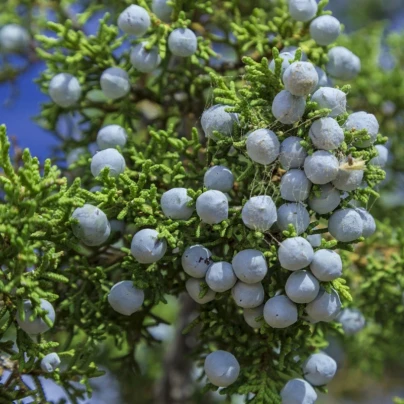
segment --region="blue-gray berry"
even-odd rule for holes
[[[314,386],[322,386],[328,384],[332,380],[336,373],[337,369],[337,365],[334,359],[327,355],[323,353],[316,353],[309,356],[307,360],[303,363],[302,368],[304,375],[305,379]]]
[[[118,27],[125,33],[134,35],[138,36],[142,36],[146,33],[149,28],[151,24],[150,17],[146,9],[140,6],[136,5],[130,5],[119,15],[118,20]]]
[[[315,91],[323,87],[327,87],[329,84],[329,80],[324,70],[317,66],[314,66],[316,71],[318,75],[318,82],[316,87],[314,91]]]
[[[285,53],[289,53],[292,54],[294,60],[297,50],[300,49],[296,46],[285,46],[280,52],[281,55]],[[303,51],[302,51],[300,47],[301,53],[301,59],[299,60],[306,61],[308,60],[307,54]]]
[[[159,233],[153,229],[146,228],[139,231],[135,234],[132,240],[131,245],[131,252],[133,256],[139,263],[146,264],[150,264],[158,261],[165,255],[167,248],[167,244],[165,239],[159,239],[158,237]]]
[[[23,304],[24,318],[23,320],[19,312],[16,319],[18,324],[22,330],[29,334],[36,335],[48,331],[50,328],[43,319],[41,316],[37,316],[31,321],[31,317],[34,313],[32,308],[32,304],[30,300],[24,300]],[[53,324],[55,321],[55,312],[53,307],[51,303],[44,299],[40,299],[40,309],[46,311],[46,315]]]
[[[0,50],[7,53],[24,51],[28,48],[30,41],[30,36],[27,30],[23,27],[17,24],[5,24],[0,30]]]
[[[329,51],[328,54],[329,61],[326,67],[328,74],[338,79],[345,80],[350,80],[356,77],[359,73],[361,69],[361,63],[359,58],[349,50],[347,48],[340,46],[336,46]]]
[[[283,78],[285,89],[295,96],[306,96],[314,91],[318,83],[318,76],[317,72],[314,67],[310,62],[299,61],[297,62],[293,62],[285,71]]]
[[[201,304],[205,304],[214,300],[216,295],[216,293],[212,290],[208,288],[208,291],[201,299],[200,294],[202,290],[201,285],[201,280],[199,279],[191,278],[186,281],[186,282],[185,286],[187,291],[190,296],[196,303]]]
[[[308,227],[310,223],[310,216],[306,208],[302,204],[298,203],[287,203],[279,206],[277,213],[278,217],[277,222],[279,229],[283,231],[288,230],[288,226],[291,224],[293,225],[298,235],[304,232]]]
[[[317,4],[315,0],[289,0],[289,12],[292,18],[297,21],[306,22],[312,19],[316,15],[318,8]]]
[[[378,155],[370,160],[369,164],[383,168],[386,166],[388,159],[389,152],[387,148],[385,146],[381,145],[376,145],[375,148],[377,149]]]
[[[144,73],[148,73],[152,72],[159,66],[161,62],[161,58],[158,51],[157,47],[152,47],[149,51],[146,47],[147,42],[141,42],[132,48],[130,55],[130,61],[133,67],[137,70]]]
[[[109,167],[109,175],[112,177],[116,177],[123,173],[126,166],[124,157],[114,148],[107,148],[109,149],[102,150],[96,153],[93,157],[91,163],[91,171],[94,177],[97,177],[105,167]]]
[[[284,124],[293,124],[299,121],[303,117],[305,110],[306,102],[304,97],[294,96],[290,92],[286,90],[281,90],[275,97],[273,101],[272,108],[272,113],[276,119],[280,122]]]
[[[218,350],[209,354],[206,358],[204,364],[204,370],[209,381],[214,385],[220,387],[226,387],[234,383],[237,379],[239,375],[240,371],[240,366],[235,356],[228,352],[220,350]]]
[[[370,139],[362,141],[356,142],[355,145],[357,147],[363,148],[371,146],[375,141],[377,137],[379,130],[379,124],[375,116],[371,114],[362,111],[351,114],[350,116],[349,116],[344,126],[346,130],[353,130],[357,131],[365,129],[370,137]]]
[[[308,235],[306,238],[312,246],[314,248],[316,248],[320,246],[322,242],[322,238],[321,234],[314,234],[312,235]]]
[[[226,167],[221,165],[217,165],[209,168],[206,172],[204,176],[204,186],[209,189],[216,190],[220,191],[224,193],[229,192],[233,188],[234,182],[234,176],[232,172]]]
[[[168,0],[153,0],[152,5],[152,10],[155,15],[160,19],[165,22],[170,22],[171,18],[171,15],[173,11],[173,7],[167,4]]]
[[[183,253],[181,261],[183,270],[189,275],[195,278],[204,278],[209,267],[213,262],[211,258],[212,254],[210,250],[201,245],[194,245],[187,248]]]
[[[187,28],[177,28],[171,32],[168,38],[168,46],[172,54],[178,56],[183,57],[187,57],[192,56],[196,52],[197,48],[197,38],[193,31]]]
[[[223,262],[217,262],[212,264],[207,271],[205,280],[208,285],[213,291],[221,293],[226,291],[230,289],[234,286],[237,281],[237,278],[230,263],[222,261]]]
[[[246,145],[247,153],[250,158],[255,162],[261,164],[266,165],[270,164],[276,160],[279,155],[280,151],[280,144],[278,139],[275,133],[268,129],[258,129],[249,134],[247,138]]]
[[[237,306],[247,309],[255,308],[259,306],[263,303],[264,299],[264,289],[262,283],[260,282],[252,284],[248,284],[240,281],[238,281],[232,289],[232,296]]]
[[[330,117],[326,117],[315,120],[311,126],[309,131],[309,135],[313,144],[317,149],[328,150],[333,150],[339,148],[344,140],[344,133],[342,128],[341,128],[336,120]]]
[[[197,198],[196,203],[196,211],[202,222],[209,224],[217,224],[228,218],[228,200],[226,196],[223,192],[215,190],[210,190],[203,193]]]
[[[285,71],[290,65],[290,60],[292,60],[293,62],[295,55],[289,52],[283,52],[278,56],[282,59],[281,70],[281,76],[282,78]],[[275,59],[274,59],[270,62],[269,67],[269,69],[273,72],[275,72],[276,65],[275,63]]]
[[[269,325],[274,328],[285,328],[297,322],[298,318],[298,312],[297,307],[288,297],[283,295],[279,295],[269,299],[265,304],[263,313],[265,322]]]
[[[100,150],[102,150],[110,148],[114,148],[118,146],[122,148],[126,145],[127,139],[127,134],[124,128],[119,125],[113,124],[102,127],[97,135],[97,144]]]
[[[314,404],[317,399],[317,394],[311,385],[302,379],[293,379],[288,381],[281,391],[282,404]]]
[[[201,118],[201,124],[206,137],[215,140],[216,138],[212,132],[217,131],[221,134],[225,136],[230,136],[233,131],[233,125],[238,122],[237,114],[225,112],[225,110],[230,107],[225,105],[217,104],[204,111]]]
[[[288,297],[292,302],[301,304],[305,303],[309,303],[314,300],[317,296],[319,292],[320,286],[318,280],[308,271],[303,270],[299,270],[294,272],[289,276],[285,285],[285,292]]]
[[[50,80],[49,87],[49,95],[54,103],[64,108],[71,107],[77,103],[81,96],[81,87],[79,82],[77,78],[67,73],[59,73]]]
[[[168,191],[164,192],[161,198],[161,207],[163,212],[166,217],[177,220],[188,220],[192,215],[194,211],[194,207],[186,205],[193,200],[187,193],[187,188],[173,188]]]
[[[335,319],[339,313],[341,309],[341,302],[338,294],[333,288],[330,293],[322,289],[321,289],[318,295],[315,300],[307,304],[306,311],[309,316],[312,320],[316,322],[320,321],[329,322]]]
[[[124,70],[118,67],[112,67],[105,70],[102,74],[100,80],[100,85],[103,92],[106,98],[114,100],[121,98],[128,94],[130,90],[130,83],[128,73]]]
[[[310,34],[312,38],[318,44],[322,46],[327,46],[333,43],[337,39],[340,34],[341,30],[341,25],[338,19],[330,15],[323,15],[314,19],[310,24]]]
[[[341,209],[334,212],[331,216],[328,223],[328,229],[331,235],[337,240],[343,242],[351,242],[362,236],[363,230],[363,221],[361,217],[358,212],[354,209],[347,208],[349,209]]]
[[[53,353],[48,354],[42,358],[41,363],[40,365],[42,370],[47,373],[51,373],[55,371],[59,366],[61,362],[61,361],[58,354],[53,352]]]
[[[347,102],[346,98],[346,94],[342,91],[338,89],[325,86],[320,88],[312,95],[311,100],[312,101],[317,103],[319,109],[324,109],[326,108],[332,111],[327,115],[331,117],[336,117],[346,112],[346,106]]]
[[[267,273],[268,269],[265,257],[260,251],[252,249],[248,249],[238,252],[233,258],[232,263],[233,269],[238,279],[246,283],[251,284],[256,283],[262,281]]]
[[[355,190],[360,187],[364,175],[364,171],[355,167],[355,169],[352,169],[347,159],[346,159],[341,162],[338,172],[337,176],[332,182],[333,186],[339,190],[349,192]]]
[[[242,218],[244,225],[251,229],[263,232],[269,230],[272,225],[276,222],[277,218],[277,214],[276,207],[271,197],[265,195],[261,195],[250,198],[243,207],[242,212]]]
[[[281,197],[286,200],[294,202],[305,201],[309,196],[312,184],[303,171],[298,169],[292,169],[285,173],[282,177],[280,187]]]
[[[337,158],[332,154],[324,150],[320,150],[315,152],[307,157],[304,164],[304,170],[307,177],[312,183],[322,185],[328,183],[332,181],[337,177],[339,169],[339,163]]]
[[[248,309],[244,309],[243,311],[243,315],[244,319],[249,326],[253,328],[259,328],[262,326],[263,322],[262,320],[260,321],[255,320],[259,317],[263,316],[264,305],[260,305],[260,306],[254,308]]]
[[[71,217],[79,222],[72,224],[72,228],[73,234],[85,244],[89,246],[97,246],[103,244],[108,238],[110,234],[110,224],[105,213],[95,206],[86,203],[83,207],[76,208]]]
[[[281,143],[280,150],[279,160],[282,166],[286,170],[293,168],[298,168],[303,167],[304,161],[308,154],[305,149],[300,143],[304,139],[294,136],[290,136]]]
[[[376,230],[376,225],[375,221],[373,217],[365,208],[360,207],[355,209],[355,211],[359,214],[361,218],[363,223],[363,227],[362,236],[365,237],[369,237],[373,235]]]
[[[309,266],[313,259],[314,252],[312,247],[308,241],[301,237],[293,237],[287,239],[280,243],[278,251],[278,258],[282,267],[288,270],[292,271],[296,271],[304,268]]]
[[[341,199],[340,192],[331,184],[326,184],[319,187],[319,197],[312,193],[309,198],[308,204],[311,209],[317,213],[322,214],[329,213],[333,211],[340,205]]]
[[[355,334],[362,330],[366,326],[366,321],[362,313],[358,309],[346,308],[341,311],[336,320],[341,323],[343,329],[346,335],[350,336]]]
[[[134,286],[132,281],[122,281],[115,284],[111,289],[108,295],[108,301],[112,308],[117,312],[124,315],[129,316],[139,310],[143,304],[144,300],[144,294],[143,290],[139,289]]]
[[[341,258],[338,253],[332,250],[326,249],[320,249],[314,253],[314,258],[310,265],[310,268],[315,277],[319,280],[325,282],[329,282],[334,280],[342,276],[342,271],[343,267]]]

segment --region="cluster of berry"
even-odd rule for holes
[[[236,252],[230,262],[213,260],[211,251],[202,245],[189,245],[183,253],[181,260],[183,270],[189,277],[185,285],[190,297],[201,305],[215,300],[216,295],[230,290],[235,304],[242,309],[245,321],[251,328],[260,328],[264,323],[273,328],[285,328],[299,322],[299,305],[303,303],[305,313],[301,319],[312,322],[340,320],[347,333],[357,332],[364,324],[363,317],[355,310],[341,310],[341,300],[336,290],[327,291],[319,283],[334,281],[342,275],[343,265],[340,255],[335,251],[321,247],[321,236],[306,234],[313,217],[328,219],[328,232],[337,242],[350,243],[373,234],[376,227],[374,219],[363,207],[338,208],[345,197],[362,186],[366,164],[384,167],[387,159],[387,148],[376,145],[379,156],[369,161],[358,161],[344,153],[345,131],[353,136],[352,146],[361,149],[373,147],[380,127],[374,115],[363,112],[352,113],[341,127],[337,118],[346,113],[346,95],[341,90],[331,87],[325,72],[306,60],[294,61],[294,49],[282,52],[281,79],[285,88],[274,97],[271,111],[275,122],[290,126],[301,120],[306,110],[306,99],[316,102],[319,109],[330,109],[329,115],[312,121],[307,136],[315,152],[308,153],[300,136],[290,136],[280,142],[276,133],[267,128],[258,128],[245,135],[246,154],[253,163],[265,166],[276,164],[286,170],[280,181],[280,200],[274,200],[268,195],[252,195],[242,207],[240,219],[248,229],[264,233],[273,230],[288,231],[292,225],[296,234],[279,242],[277,257],[280,268],[291,272],[283,288],[272,297],[267,296],[262,283],[269,272],[265,253],[256,249],[246,249]],[[204,176],[204,189],[194,202],[185,188],[174,188],[162,194],[160,203],[163,214],[173,220],[187,221],[195,214],[207,225],[219,224],[229,218],[229,192],[233,190],[235,179],[231,169],[222,165],[209,167]],[[303,364],[304,379],[291,379],[281,392],[283,403],[313,403],[318,396],[312,387],[324,385],[332,379],[337,368],[334,360],[321,352],[310,356]],[[108,125],[99,130],[97,142],[100,151],[91,160],[91,172],[96,178],[106,166],[111,176],[118,177],[125,169],[125,160],[116,148],[123,148],[128,140],[126,130],[118,125]],[[87,246],[99,246],[107,241],[111,232],[111,225],[105,213],[95,206],[86,204],[73,212],[72,233]],[[311,21],[310,32],[313,39],[322,46],[332,43],[340,34],[340,23],[332,16],[315,17],[318,8],[315,0],[289,0],[290,14],[298,21]],[[167,252],[167,242],[156,229],[144,228],[134,234],[130,251],[139,264],[150,264],[159,261]],[[240,372],[239,362],[231,353],[218,350],[205,357],[205,373],[212,384],[224,388],[235,382]],[[229,113],[227,105],[214,105],[203,113],[201,123],[205,136],[215,142],[217,133],[231,138],[235,126],[240,125],[238,114]],[[145,292],[135,287],[131,281],[121,281],[112,287],[108,296],[109,303],[116,312],[129,316],[141,308],[145,298]],[[81,98],[81,86],[76,77],[60,72],[49,83],[49,94],[55,103],[64,108],[74,105]],[[327,71],[333,78],[348,79],[354,77],[360,70],[360,60],[344,47],[330,49]],[[131,90],[127,72],[118,67],[112,67],[101,73],[100,84],[104,95],[110,99],[122,98]],[[124,33],[140,36],[145,35],[151,24],[149,12],[133,4],[121,13],[117,24]],[[48,301],[41,300],[41,310],[47,312],[48,322],[39,316],[33,318],[31,301],[24,302],[25,317],[18,317],[19,326],[31,335],[46,331],[55,319],[54,309]],[[168,39],[168,47],[174,56],[189,57],[197,51],[197,38],[191,30],[182,28],[172,31]],[[160,60],[157,49],[148,47],[146,42],[141,42],[131,51],[131,63],[140,72],[150,72],[158,67]],[[153,12],[164,21],[169,20],[172,10],[164,1],[153,1]],[[61,363],[57,354],[49,354],[42,361],[43,370],[52,371]],[[368,136],[365,140],[356,139],[354,133],[365,130]],[[275,60],[268,67],[275,70]]]
[[[70,107],[77,103],[81,96],[81,86],[77,78],[67,73],[60,73],[53,77],[49,84],[49,94],[55,103],[64,108]],[[131,87],[128,73],[124,69],[115,66],[107,69],[103,72],[100,78],[100,86],[106,98],[113,100],[121,98],[125,96],[129,93]],[[147,10],[140,6],[136,5],[131,5],[122,12],[118,19],[118,26],[125,34],[134,35],[138,37],[145,35],[151,25],[151,19]],[[138,72],[149,73],[157,69],[161,62],[161,58],[159,54],[158,49],[154,46],[150,48],[146,40],[134,46],[130,54],[130,60],[132,65]],[[172,31],[168,37],[168,48],[173,56],[188,57],[194,55],[197,49],[198,43],[196,35],[190,29],[184,28],[177,28]],[[153,13],[166,19],[171,9],[164,1],[155,1],[153,4]]]
[[[101,129],[97,137],[97,143],[100,150],[92,159],[91,171],[95,177],[107,166],[110,171],[110,175],[117,176],[124,171],[126,167],[124,157],[114,148],[126,146],[127,135],[124,129],[118,125],[109,125]],[[59,73],[52,78],[49,84],[49,94],[54,103],[63,108],[73,107],[80,99],[82,95],[82,90],[79,80],[69,73]],[[131,85],[128,73],[122,68],[114,66],[107,69],[101,74],[100,81],[101,90],[107,99],[114,100],[124,97],[130,92]],[[131,5],[122,12],[118,19],[118,26],[125,34],[143,36],[151,26],[151,19],[146,9],[137,5]],[[183,57],[190,57],[196,52],[198,43],[196,35],[190,29],[184,28],[173,29],[168,38],[168,47],[172,55]],[[140,42],[131,51],[130,58],[132,66],[138,71],[145,73],[149,73],[155,70],[162,61],[156,47],[149,48],[146,42]],[[156,16],[165,21],[169,18],[173,8],[165,3],[166,1],[153,1],[152,9]],[[20,32],[19,37],[23,35]]]

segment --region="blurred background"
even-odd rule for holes
[[[404,397],[404,363],[393,353],[388,357],[367,359],[372,356],[372,347],[381,344],[389,345],[389,339],[383,341],[384,335],[375,331],[373,341],[362,339],[360,335],[347,340],[331,338],[327,352],[336,359],[339,365],[338,375],[329,386],[329,395],[321,395],[318,403],[346,403],[386,404],[393,403],[393,397]],[[157,307],[156,313],[167,321],[168,325],[161,325],[151,330],[155,339],[163,342],[158,346],[140,345],[137,350],[137,359],[141,369],[135,373],[129,368],[127,374],[117,374],[120,368],[111,363],[104,363],[104,356],[102,351],[97,361],[107,370],[106,375],[92,382],[95,390],[94,397],[82,401],[88,403],[153,403],[154,390],[163,376],[162,362],[173,349],[172,343],[175,333],[175,323],[179,308],[178,301],[169,298],[169,305]],[[51,133],[41,128],[34,119],[40,112],[40,103],[47,100],[47,96],[40,92],[35,80],[44,68],[44,64],[34,57],[27,63],[16,56],[10,61],[17,66],[21,66],[21,72],[11,81],[0,75],[0,121],[8,126],[8,131],[20,148],[29,148],[33,154],[42,160],[52,155],[60,140]],[[328,8],[345,26],[345,34],[359,35],[363,43],[372,43],[371,38],[367,41],[367,29],[377,27],[381,34],[381,46],[376,53],[377,61],[387,76],[398,63],[402,73],[403,61],[392,57],[387,40],[388,35],[397,34],[396,44],[404,43],[404,0],[331,0]],[[404,214],[403,136],[404,101],[381,100],[374,94],[374,99],[367,100],[377,111],[383,104],[386,109],[383,113],[381,132],[391,138],[388,144],[392,152],[388,168],[388,179],[385,183],[384,195],[371,212],[381,221],[393,216],[396,226],[402,226]],[[197,381],[200,371],[195,368],[192,376],[196,384],[190,387],[193,391],[192,403],[207,403],[224,402],[218,394],[209,395],[202,394]],[[49,399],[56,400],[64,397],[63,391],[51,382],[45,381],[45,388]],[[404,351],[403,333],[391,344],[401,343],[401,351]],[[99,16],[95,15],[89,23],[89,31],[96,25]],[[363,47],[361,59],[374,56]],[[111,340],[105,344],[104,350],[114,350]],[[232,403],[244,403],[243,397],[234,397]],[[0,72],[6,61],[0,55]],[[402,245],[398,254],[404,254]],[[132,398],[135,390],[137,398]],[[401,74],[401,86],[404,79]],[[397,88],[397,96],[401,94]],[[353,107],[358,109],[360,104]]]

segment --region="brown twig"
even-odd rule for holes
[[[189,357],[192,347],[190,341],[189,335],[183,335],[182,331],[189,322],[190,316],[194,313],[197,308],[196,304],[189,296],[184,294],[180,298],[181,307],[178,319],[175,336],[168,350],[164,360],[164,373],[160,381],[156,387],[155,402],[161,404],[182,404],[189,403],[192,392],[192,380],[191,376],[192,362]]]

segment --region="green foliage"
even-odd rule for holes
[[[0,398],[11,401],[30,396],[39,404],[45,400],[39,377],[51,378],[64,387],[73,403],[92,390],[88,380],[101,374],[94,362],[102,347],[109,346],[106,363],[129,378],[127,369],[140,368],[135,355],[138,345],[152,347],[157,343],[147,328],[167,321],[154,309],[167,302],[167,296],[180,296],[187,278],[181,267],[181,256],[187,245],[202,244],[213,251],[213,259],[231,262],[236,253],[250,247],[264,252],[270,271],[263,283],[267,299],[283,291],[289,272],[281,268],[277,255],[278,244],[286,238],[296,236],[296,230],[261,232],[248,229],[241,221],[241,208],[251,195],[269,195],[280,206],[279,184],[284,171],[277,160],[266,167],[250,161],[246,152],[245,134],[259,128],[270,128],[282,140],[291,135],[301,137],[301,144],[310,154],[315,150],[307,133],[313,121],[330,113],[308,99],[304,116],[295,126],[281,125],[270,112],[274,96],[283,89],[279,51],[286,46],[298,46],[295,60],[300,60],[303,51],[314,64],[325,67],[328,48],[316,45],[309,35],[309,23],[294,22],[288,14],[286,0],[244,3],[237,1],[170,1],[174,8],[172,24],[164,24],[150,10],[150,0],[137,2],[150,12],[152,23],[147,39],[148,47],[157,46],[163,62],[156,73],[145,75],[131,67],[127,44],[133,45],[142,40],[120,35],[115,23],[118,14],[129,2],[83,2],[82,14],[71,16],[68,2],[40,1],[40,11],[54,9],[58,21],[45,23],[41,12],[30,28],[38,44],[37,54],[47,65],[37,82],[45,94],[52,76],[63,71],[75,75],[83,88],[80,102],[66,110],[50,102],[44,104],[37,122],[60,138],[60,149],[66,153],[94,142],[101,127],[116,122],[128,131],[128,143],[120,150],[128,166],[123,174],[113,179],[106,168],[96,179],[91,175],[89,153],[84,153],[63,173],[47,159],[43,165],[27,151],[12,160],[4,126],[0,132],[0,190],[4,192],[0,205],[0,263],[0,348],[11,373],[0,393]],[[255,404],[280,403],[279,391],[289,379],[302,376],[301,364],[311,353],[326,347],[328,335],[342,335],[341,326],[335,323],[311,323],[304,317],[304,305],[298,305],[299,321],[286,329],[274,329],[265,324],[257,331],[246,325],[240,308],[235,305],[228,291],[200,308],[198,316],[184,328],[183,333],[197,335],[198,343],[191,355],[201,367],[206,354],[220,348],[234,353],[242,367],[238,381],[220,392],[225,395],[241,394]],[[356,338],[346,338],[347,350],[355,362],[367,371],[381,370],[385,361],[401,356],[399,339],[404,327],[402,320],[404,277],[404,234],[389,223],[380,225],[379,232],[370,240],[358,239],[359,244],[336,242],[327,233],[327,216],[312,213],[313,221],[303,236],[323,233],[321,248],[339,249],[345,258],[344,277],[321,285],[326,291],[337,290],[345,306],[359,307],[371,324]],[[400,107],[403,101],[398,77],[402,72],[402,36],[388,37],[398,64],[387,72],[377,67],[381,28],[371,28],[365,42],[362,34],[340,39],[362,58],[363,71],[352,86],[339,84],[348,97],[351,108],[377,114],[383,135],[391,135],[397,127],[397,115],[384,119],[379,112],[387,98]],[[186,187],[192,206],[204,190],[203,175],[210,166],[220,164],[229,167],[237,180],[230,194],[229,218],[213,226],[202,223],[196,214],[186,221],[171,220],[162,213],[159,200],[164,192],[175,187]],[[367,164],[376,154],[374,146],[358,150],[353,143],[370,138],[366,131],[345,131],[345,141],[335,153],[337,157],[349,156],[365,164],[366,187],[349,194],[342,204],[343,208],[356,201],[370,207],[378,196],[377,187],[386,175],[382,169]],[[111,221],[124,221],[124,227],[115,230],[106,244],[96,248],[82,245],[71,231],[71,213],[86,202],[99,207]],[[37,309],[41,298],[51,301],[57,311],[54,328],[37,338],[30,338],[14,321],[25,299],[31,300],[36,314],[45,315]],[[207,105],[225,103],[229,112],[237,113],[239,122],[229,138],[215,131],[218,141],[201,139],[198,120]],[[133,234],[145,227],[155,228],[169,246],[163,260],[149,265],[137,263],[129,249]],[[109,290],[119,280],[132,280],[135,286],[145,291],[146,300],[140,311],[128,317],[113,312],[107,300]],[[130,94],[116,101],[105,99],[98,82],[104,69],[117,65],[128,71],[131,84]],[[177,27],[189,27],[199,34],[197,54],[185,59],[172,58],[167,46],[167,36]],[[36,359],[56,350],[66,368],[45,375]],[[238,59],[222,64],[214,46],[218,44],[230,46]],[[95,33],[86,33],[86,23],[98,11],[106,11]],[[59,133],[59,123],[64,121],[79,129],[80,138]],[[33,376],[36,390],[27,389],[21,376]],[[372,347],[377,340],[378,346],[367,359],[361,353],[364,347]],[[25,18],[34,18],[28,2],[9,2],[25,4]],[[319,3],[318,15],[327,14],[325,0]],[[272,58],[276,60],[274,73],[267,66]],[[101,192],[88,191],[95,185],[103,186]],[[384,144],[387,139],[380,134],[376,144]],[[218,390],[209,383],[203,391]],[[56,35],[44,35],[45,26]],[[19,73],[5,71],[5,78]],[[347,114],[337,117],[342,125]],[[201,296],[208,290],[204,283]]]
[[[387,189],[393,190],[401,186],[400,173],[404,170],[403,163],[404,151],[401,133],[404,87],[401,79],[404,67],[404,56],[403,52],[404,36],[402,32],[387,33],[385,23],[374,23],[348,36],[344,36],[338,39],[339,44],[347,47],[360,57],[362,66],[361,72],[350,92],[351,107],[357,111],[365,110],[376,115],[381,127],[383,135],[389,138],[389,149],[394,151],[394,156],[391,160],[389,165],[392,174],[389,179]],[[393,211],[388,200],[382,198],[374,207],[379,213],[380,217],[388,217],[397,221],[397,216]],[[378,143],[384,144],[387,139],[379,137]],[[385,192],[386,197],[390,195]]]

